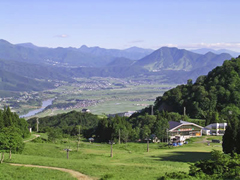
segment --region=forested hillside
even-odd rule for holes
[[[207,76],[199,76],[193,85],[191,78],[186,85],[181,85],[164,93],[163,97],[158,97],[155,102],[155,109],[176,112],[182,114],[185,106],[186,108],[186,112],[190,117],[195,118],[206,118],[207,120],[206,124],[213,122],[218,121],[222,118],[228,114],[228,111],[239,111],[240,105],[240,57],[225,61],[222,66],[217,67],[209,72]]]
[[[14,73],[8,72],[0,69],[0,90],[9,91],[41,91],[45,89],[47,89],[54,88],[54,84],[50,82],[45,81],[41,81],[33,79],[18,75]],[[0,93],[2,96],[1,92]]]
[[[49,116],[41,118],[39,118],[39,131],[42,132],[47,132],[58,129],[59,130],[61,134],[66,134],[74,136],[78,134],[79,130],[78,126],[81,126],[81,130],[85,133],[87,133],[86,131],[97,126],[98,120],[98,119],[97,115],[94,115],[90,113],[83,113],[75,111],[72,111],[68,113],[59,114],[55,116]],[[28,122],[35,132],[37,126],[36,122],[37,124],[36,118],[32,118],[28,120]]]
[[[11,111],[9,107],[7,107],[3,109],[5,110],[0,110],[0,130],[4,129],[5,128],[15,128],[19,130],[16,130],[20,133],[21,137],[25,138],[29,136],[30,134],[29,130],[28,129],[28,124],[26,120],[22,118],[18,118],[20,117],[15,113],[11,112]]]

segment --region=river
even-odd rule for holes
[[[42,105],[41,108],[30,111],[26,114],[24,115],[19,116],[20,118],[24,118],[29,117],[35,115],[40,112],[41,112],[48,106],[52,104],[52,101],[55,99],[47,99],[49,100],[42,101]]]

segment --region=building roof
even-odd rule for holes
[[[193,125],[202,129],[203,127],[198,125],[194,123],[183,121],[178,122],[174,121],[169,121],[169,131],[172,131],[179,127],[183,125]]]
[[[174,121],[169,121],[169,130],[170,130],[182,124],[182,123]]]

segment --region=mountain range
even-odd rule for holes
[[[238,57],[240,54],[240,52],[237,52],[225,49],[216,50],[208,48],[203,48],[199,49],[191,50],[192,52],[201,54],[205,54],[209,52],[211,52],[215,54],[227,53],[231,55],[233,57]]]
[[[14,45],[4,40],[0,40],[0,59],[13,60],[23,62],[39,64],[55,65],[62,66],[71,66],[98,67],[102,67],[106,65],[111,62],[114,58],[119,57],[124,57],[129,59],[136,60],[141,58],[154,51],[150,49],[145,49],[134,47],[127,49],[123,50],[111,49],[107,49],[96,47],[88,47],[84,45],[79,48],[73,48],[71,47],[67,48],[57,47],[59,48],[54,48],[38,47],[30,43],[26,43]]]
[[[185,83],[187,79],[191,79],[195,80],[199,75],[206,75],[209,71],[217,66],[222,65],[223,62],[232,58],[230,54],[226,53],[216,54],[212,52],[208,52],[204,54],[197,53],[183,49],[164,47],[157,50],[146,49],[134,47],[123,50],[111,49],[106,49],[98,47],[88,47],[84,45],[79,48],[64,48],[60,47],[56,48],[39,47],[29,43],[18,44],[14,45],[4,40],[0,40],[0,70],[5,73],[1,73],[1,84],[5,83],[4,79],[5,76],[9,77],[7,82],[9,86],[0,86],[0,90],[15,90],[19,90],[15,84],[19,84],[14,80],[26,82],[26,80],[21,80],[6,73],[10,73],[22,78],[27,78],[32,85],[40,83],[43,83],[38,90],[51,87],[57,81],[75,81],[72,77],[88,77],[97,76],[122,78],[131,77],[138,77],[142,75],[146,77],[161,76],[166,83]],[[21,90],[35,90],[34,86],[31,88],[22,86]]]

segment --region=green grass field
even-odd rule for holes
[[[73,180],[76,178],[73,178],[70,174],[56,170],[46,169],[30,167],[22,167],[14,166],[4,163],[5,164],[0,164],[0,179],[3,180],[31,180],[56,179]]]
[[[79,152],[76,151],[76,141],[69,140],[63,144],[39,143],[27,142],[23,154],[14,154],[11,161],[7,160],[8,162],[39,165],[59,167],[71,169],[75,170],[94,178],[94,179],[98,179],[107,175],[111,179],[147,179],[149,180],[158,178],[168,172],[179,171],[183,171],[187,172],[189,168],[189,164],[202,159],[206,159],[210,157],[210,152],[214,149],[221,150],[221,146],[211,145],[209,146],[205,143],[200,142],[206,137],[199,137],[201,138],[196,138],[190,141],[190,143],[181,147],[168,148],[168,147],[161,148],[159,144],[150,144],[150,152],[146,152],[147,147],[146,143],[137,143],[117,144],[113,145],[113,158],[110,157],[110,145],[106,144],[81,142]],[[70,147],[72,150],[69,155],[69,159],[66,158],[66,151],[63,150]],[[12,167],[6,166],[7,170]],[[53,179],[63,179],[57,177]]]

